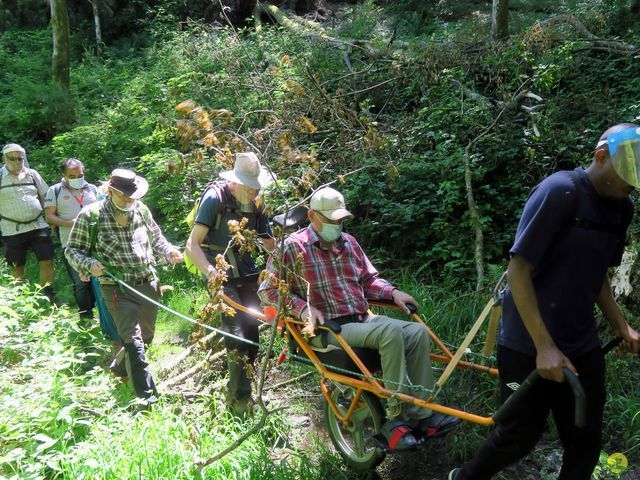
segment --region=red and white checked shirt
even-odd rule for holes
[[[396,288],[381,278],[354,237],[343,232],[331,251],[321,247],[319,237],[313,228],[310,226],[290,235],[285,241],[283,249],[283,261],[288,271],[291,299],[290,306],[294,315],[299,315],[307,303],[307,281],[309,285],[309,303],[321,311],[326,320],[349,315],[366,313],[368,309],[367,299],[377,299],[392,300],[391,292]],[[260,286],[258,293],[263,303],[273,305],[278,303],[279,293],[273,280],[266,278]],[[278,278],[278,270],[271,258],[267,265],[267,270]],[[294,274],[296,259],[301,255],[299,271]]]

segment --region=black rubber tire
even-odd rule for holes
[[[365,472],[373,470],[384,460],[386,453],[372,437],[379,432],[382,425],[385,420],[384,411],[378,398],[367,392],[363,392],[360,398],[361,405],[353,412],[350,426],[346,429],[336,417],[329,403],[325,400],[325,421],[328,433],[334,446],[349,467],[356,472]],[[340,388],[334,387],[331,393],[332,398],[342,413],[346,413],[355,390],[350,387],[343,386]]]

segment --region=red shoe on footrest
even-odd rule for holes
[[[418,443],[410,426],[401,420],[392,420],[386,422],[381,429],[381,433],[387,441],[388,447],[391,451],[404,451],[417,449]]]
[[[417,434],[427,438],[435,438],[443,436],[447,434],[456,428],[460,424],[462,420],[456,417],[450,416],[440,413],[434,412],[432,416],[421,420],[414,429]]]

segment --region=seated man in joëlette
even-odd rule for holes
[[[351,346],[378,350],[381,358],[383,382],[386,388],[425,399],[433,388],[433,374],[429,355],[430,343],[428,332],[421,324],[368,313],[367,299],[390,300],[408,314],[407,305],[419,306],[414,298],[381,278],[354,237],[342,231],[343,221],[354,217],[346,210],[343,196],[336,190],[326,187],[315,192],[311,199],[308,215],[311,225],[288,236],[283,245],[282,260],[289,272],[296,272],[289,284],[291,313],[316,325],[332,320],[340,324],[342,337]],[[404,404],[394,397],[387,400],[387,422],[383,425],[382,432],[392,450],[407,450],[417,447],[416,435],[438,436],[454,428],[461,420],[409,404]],[[260,286],[258,293],[263,303],[277,305],[280,293],[277,288],[278,267],[272,258],[267,265],[267,277]],[[409,391],[408,385],[417,385],[425,388],[417,391]],[[339,346],[333,335],[329,335],[328,342]],[[300,268],[296,270],[295,265],[301,255]]]

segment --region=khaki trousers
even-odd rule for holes
[[[432,390],[434,385],[433,375],[430,357],[430,338],[425,328],[419,323],[400,320],[380,315],[368,315],[364,322],[358,323],[349,323],[342,325],[341,335],[347,343],[353,347],[360,347],[378,350],[381,358],[383,382],[388,389],[411,395],[424,400],[429,396],[429,392],[422,390],[413,390],[404,385],[416,385]],[[403,419],[411,423],[432,415],[433,411],[408,404],[402,404],[397,399],[391,398],[387,400],[387,416],[390,420],[400,415],[400,406]],[[329,343],[340,346],[334,336],[329,333],[328,338]]]

